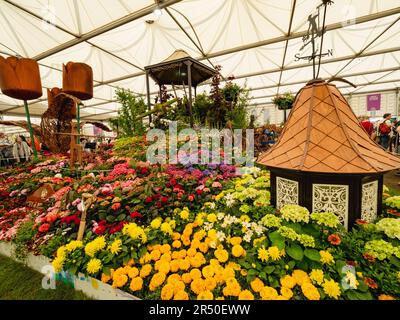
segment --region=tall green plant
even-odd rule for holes
[[[144,134],[146,129],[145,125],[143,123],[143,119],[138,117],[147,111],[147,106],[143,98],[139,97],[134,94],[128,89],[116,89],[116,99],[121,105],[117,118],[109,120],[111,124],[117,132],[119,136],[126,137],[130,137]]]

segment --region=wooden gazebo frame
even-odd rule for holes
[[[149,112],[151,109],[150,93],[149,76],[159,85],[160,93],[162,85],[179,85],[188,86],[188,98],[189,106],[190,126],[193,127],[193,122],[192,105],[193,101],[192,94],[192,86],[194,89],[194,94],[196,97],[196,89],[199,84],[214,76],[214,74],[217,72],[213,69],[191,57],[183,50],[176,50],[174,53],[162,62],[145,67],[146,77],[147,98],[148,108]]]

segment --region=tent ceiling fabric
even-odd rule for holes
[[[222,65],[223,76],[234,75],[237,83],[250,87],[254,104],[268,104],[276,93],[288,91],[297,92],[312,76],[312,65],[305,60],[295,61],[295,56],[302,44],[302,37],[308,30],[308,17],[322,1],[318,0],[169,0],[157,1],[149,0],[2,0],[0,4],[0,54],[7,56],[17,54],[39,60],[43,88],[60,87],[62,80],[62,64],[69,61],[84,62],[93,67],[95,86],[93,99],[86,102],[81,115],[88,119],[103,120],[115,115],[118,108],[114,92],[117,87],[128,88],[139,94],[145,94],[144,67],[164,60],[177,49],[185,50],[189,55],[208,65]],[[400,0],[340,0],[329,7],[326,23],[328,28],[324,41],[324,51],[332,48],[333,55],[322,60],[320,75],[324,79],[334,75],[345,76],[360,87],[355,89],[345,84],[337,84],[344,94],[394,89],[398,88],[400,80],[399,66],[400,62]],[[0,94],[0,111],[4,114],[25,114],[20,102]],[[30,102],[32,114],[39,115],[47,108],[45,89],[42,99]],[[162,9],[162,16],[157,16],[152,12],[159,5]],[[199,86],[198,93],[209,88],[209,82]],[[157,93],[157,86],[151,81],[150,85],[153,93]]]

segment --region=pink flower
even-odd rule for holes
[[[191,194],[188,196],[188,200],[190,201],[194,201],[195,197],[193,194]]]
[[[212,188],[222,188],[222,184],[220,182],[216,181],[212,183]]]

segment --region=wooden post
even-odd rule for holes
[[[185,63],[187,66],[188,78],[189,96],[189,109],[190,123],[190,127],[193,128],[194,124],[193,120],[192,107],[192,75],[191,70],[192,62],[190,61],[185,62]]]
[[[27,120],[29,130],[31,141],[31,145],[33,152],[35,160],[36,158],[37,160],[37,152],[36,148],[35,143],[32,126],[31,123],[29,110],[27,100],[24,100],[24,104]]]
[[[151,111],[151,107],[150,92],[149,75],[149,70],[146,70],[146,83],[147,97],[147,101],[148,111]],[[149,116],[149,124],[150,124],[152,120],[152,116],[150,114]]]
[[[80,241],[84,238],[83,237],[86,225],[86,221],[87,211],[96,199],[96,197],[94,195],[86,193],[85,192],[82,196],[83,211],[81,217],[80,223],[78,231],[77,240]],[[87,201],[84,200],[86,199]]]

